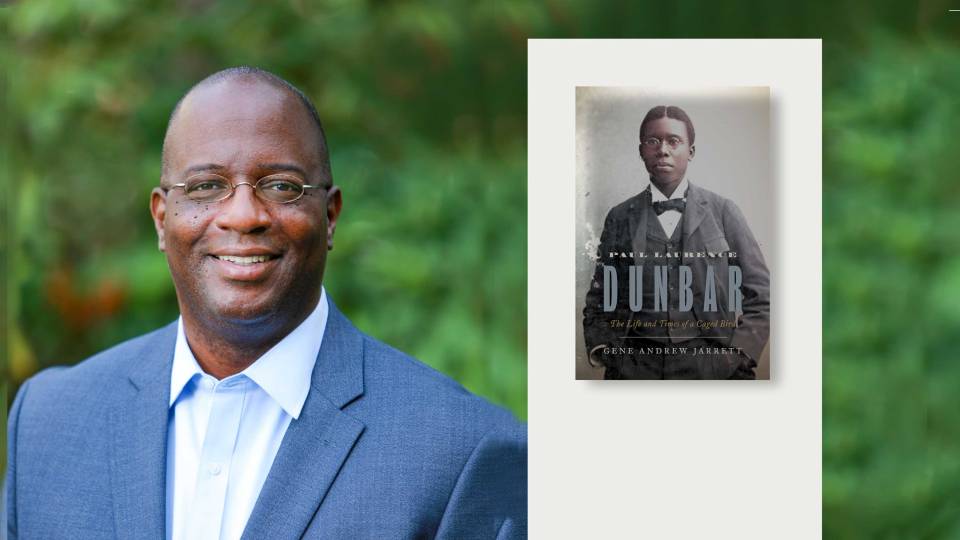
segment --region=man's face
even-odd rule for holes
[[[651,121],[646,125],[640,141],[640,154],[643,161],[653,183],[659,187],[674,187],[681,182],[685,175],[688,163],[694,158],[695,149],[689,142],[686,126],[684,122],[676,119],[665,117]]]
[[[302,104],[291,94],[265,83],[229,79],[196,89],[185,99],[169,131],[167,141],[167,159],[162,186],[168,187],[196,174],[216,173],[237,186],[231,197],[219,202],[199,203],[186,197],[183,189],[153,190],[151,205],[161,251],[165,251],[183,314],[209,322],[253,323],[269,327],[304,318],[317,302],[326,259],[342,203],[339,189],[307,189],[303,197],[293,203],[282,204],[261,200],[250,187],[262,177],[279,173],[295,176],[307,185],[326,185],[318,153],[319,136]]]

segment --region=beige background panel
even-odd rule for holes
[[[821,533],[822,384],[821,153],[821,44],[819,40],[628,40],[548,40],[528,41],[528,267],[529,509],[531,538],[644,538],[667,539],[733,538],[751,540],[819,538]],[[576,234],[576,88],[585,86],[650,88],[664,83],[683,88],[770,87],[770,141],[774,199],[769,208],[776,213],[775,252],[765,254],[772,271],[771,353],[774,373],[770,382],[686,381],[581,381],[572,377],[576,341],[573,316],[583,298],[576,298],[573,244]]]

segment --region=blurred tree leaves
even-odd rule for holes
[[[957,45],[937,40],[912,43],[889,37],[877,37],[868,51],[839,53],[824,96],[823,279],[823,476],[824,537],[829,538],[954,538],[960,536],[960,414],[956,399],[960,370],[956,362],[955,341],[960,332],[960,275],[955,238],[960,226],[960,188],[955,178],[960,161],[954,133],[960,113],[960,66]]]

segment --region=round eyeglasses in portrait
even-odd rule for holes
[[[645,147],[653,149],[658,149],[665,143],[670,149],[676,149],[685,142],[682,138],[675,136],[671,136],[664,139],[656,137],[648,137],[643,139],[642,143]]]

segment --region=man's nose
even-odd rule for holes
[[[245,181],[235,184],[232,195],[219,203],[221,207],[215,221],[216,225],[222,229],[235,231],[248,234],[262,232],[268,229],[271,224],[271,217],[266,207],[266,203],[259,198],[255,192],[254,184]]]

